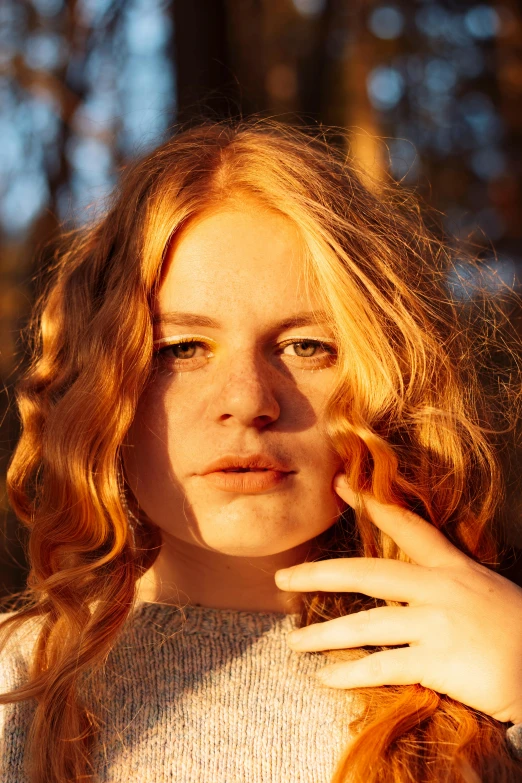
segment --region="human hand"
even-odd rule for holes
[[[288,634],[287,640],[292,650],[309,652],[375,645],[410,645],[399,649],[379,651],[358,660],[330,665],[318,672],[319,680],[332,687],[344,688],[417,683],[453,698],[502,722],[522,723],[522,589],[514,583],[471,559],[451,543],[440,531],[417,515],[398,506],[380,504],[373,496],[363,494],[363,500],[367,514],[374,524],[390,536],[415,563],[379,558],[340,558],[304,563],[275,572],[275,581],[279,588],[288,591],[358,592],[383,599],[409,603],[404,607],[376,607],[298,629]],[[344,501],[353,507],[356,498],[342,473],[334,480],[334,487]]]

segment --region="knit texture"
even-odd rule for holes
[[[81,679],[80,691],[88,706],[105,721],[93,760],[99,783],[306,783],[329,783],[338,759],[351,738],[349,723],[355,715],[350,691],[324,687],[312,676],[330,661],[321,653],[296,652],[287,647],[285,636],[297,626],[298,614],[264,613],[209,608],[189,605],[181,609],[164,604],[140,602],[129,618],[101,673]],[[0,707],[0,731],[1,745],[0,780],[4,783],[27,783],[22,767],[26,733],[34,708],[30,701]],[[23,682],[27,676],[26,663],[31,636],[28,632],[1,658],[0,691],[4,693]]]
[[[522,722],[517,724],[514,724],[509,727],[506,732],[506,739],[512,756],[517,759],[522,760]]]
[[[296,652],[286,646],[285,636],[298,625],[298,614],[264,613],[209,608],[189,605],[182,609],[164,604],[138,602],[100,673],[82,678],[79,691],[86,703],[104,722],[93,760],[98,783],[329,783],[336,764],[351,738],[349,723],[356,715],[350,691],[321,686],[313,675],[330,661],[320,653]],[[34,712],[34,702],[0,705],[0,782],[5,783],[28,783],[23,768],[27,731]],[[5,693],[27,680],[27,662],[35,636],[35,623],[24,626],[10,641],[0,660],[0,693]],[[506,737],[514,758],[522,758],[522,724],[508,728]],[[9,615],[0,613],[0,622]]]

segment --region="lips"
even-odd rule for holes
[[[228,468],[221,471],[227,473],[232,472],[243,473],[241,472],[261,471],[265,471],[269,469],[265,468]]]
[[[252,494],[274,490],[277,488],[286,486],[296,472],[287,464],[268,455],[258,453],[247,455],[227,455],[209,464],[201,475],[217,488],[224,491],[243,494]]]
[[[256,494],[271,491],[289,486],[294,474],[293,472],[284,472],[269,470],[254,469],[252,470],[221,470],[212,472],[205,474],[202,478],[216,488],[222,491],[240,494]]]
[[[244,455],[232,454],[226,455],[212,462],[202,471],[202,475],[219,471],[226,472],[275,471],[281,473],[296,473],[289,465],[276,458],[260,453],[255,453]]]

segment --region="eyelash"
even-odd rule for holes
[[[336,353],[334,346],[326,341],[309,338],[297,340],[291,339],[283,342],[279,344],[279,348],[284,349],[287,345],[298,344],[312,344],[318,347],[322,347],[326,350],[328,355],[333,357]],[[210,345],[202,340],[198,340],[194,338],[181,338],[161,348],[155,350],[155,354],[162,360],[168,361],[169,359],[165,355],[168,350],[181,344],[189,344],[200,345],[205,347],[211,349]],[[314,366],[325,362],[326,356],[316,357],[300,357],[296,356],[293,358],[307,360]],[[170,359],[174,363],[178,362],[185,366],[191,363],[195,358],[198,362],[200,357],[190,357],[187,359]]]

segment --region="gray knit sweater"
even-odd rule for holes
[[[285,635],[297,626],[298,615],[227,610],[187,605],[183,610],[164,604],[140,602],[129,619],[103,670],[103,676],[82,680],[81,691],[89,705],[106,722],[93,760],[100,783],[281,783],[329,783],[340,754],[350,739],[349,722],[353,716],[351,692],[327,688],[315,681],[312,674],[329,662],[320,653],[297,653],[286,646]],[[34,709],[28,701],[0,707],[1,747],[0,780],[4,783],[26,783],[22,765],[26,731]],[[0,692],[4,693],[24,680],[28,647],[34,634],[25,633],[24,641],[0,660]]]
[[[189,605],[181,610],[173,606],[140,601],[130,616],[101,673],[81,680],[80,691],[86,702],[105,722],[92,761],[100,783],[329,783],[338,759],[351,738],[349,722],[356,715],[350,691],[321,686],[312,675],[330,661],[319,653],[296,652],[287,647],[285,637],[297,624],[298,614],[263,613],[209,608]],[[27,783],[22,764],[26,735],[35,704],[27,701],[0,707],[0,780],[4,783]],[[23,682],[27,674],[26,662],[34,631],[27,631],[10,643],[0,662],[0,691],[4,693]]]

